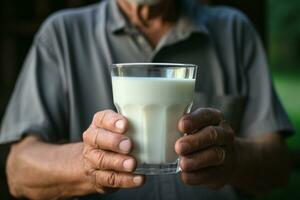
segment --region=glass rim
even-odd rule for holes
[[[150,67],[161,66],[163,68],[197,68],[198,66],[194,64],[176,63],[151,63],[147,62],[143,63],[144,62],[141,62],[137,63],[119,63],[111,64],[112,69],[117,68],[137,67],[152,68]]]

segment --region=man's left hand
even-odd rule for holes
[[[228,123],[224,121],[222,113],[216,109],[206,108],[200,108],[192,113],[183,116],[178,123],[178,127],[179,131],[185,134],[185,135],[177,140],[175,146],[175,150],[180,157],[181,177],[184,183],[192,185],[204,185],[214,189],[222,188],[226,184],[230,182],[231,177],[234,175],[237,159],[234,143],[235,136],[233,130]]]

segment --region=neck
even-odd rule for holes
[[[129,0],[117,0],[117,2],[120,8],[128,18],[132,24],[136,25],[138,27],[147,27],[151,26],[154,22],[160,21],[161,23],[170,24],[175,23],[179,16],[179,7],[177,1],[178,0],[164,0],[161,2],[157,4],[153,5],[139,5]]]
[[[179,11],[178,0],[164,0],[160,3],[156,5],[138,5],[128,0],[117,0],[118,5],[120,9],[125,15],[132,24],[137,27],[149,42],[153,48],[158,44],[160,40],[166,33],[170,31],[179,17]]]

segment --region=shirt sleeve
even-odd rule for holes
[[[37,35],[26,59],[12,95],[3,118],[0,131],[0,144],[12,142],[18,140],[27,134],[36,134],[46,141],[53,142],[67,138],[66,132],[67,130],[66,108],[67,110],[66,93],[62,79],[62,68],[54,46],[51,42],[53,42],[50,33],[53,32],[52,27],[52,23],[47,22],[42,28]]]
[[[268,64],[263,46],[258,35],[248,20],[244,20],[243,23],[241,42],[242,49],[240,50],[242,57],[242,64],[245,68],[245,72],[247,96],[247,101],[243,120],[241,126],[241,135],[247,137],[253,137],[264,134],[278,132],[285,135],[289,135],[295,131],[275,91],[268,68]]]

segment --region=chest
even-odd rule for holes
[[[90,44],[87,51],[83,51],[81,55],[73,57],[70,63],[73,63],[70,69],[70,83],[69,88],[71,88],[70,97],[72,108],[75,113],[81,113],[81,116],[74,116],[74,124],[80,124],[81,133],[88,125],[94,113],[104,109],[115,109],[113,102],[110,75],[110,64],[115,63],[150,62],[185,63],[190,63],[198,65],[197,77],[195,89],[194,105],[193,109],[200,107],[212,107],[220,109],[224,113],[227,120],[238,130],[242,116],[246,99],[239,90],[241,82],[234,82],[239,74],[232,69],[228,69],[220,59],[211,40],[205,36],[197,34],[192,34],[184,40],[173,42],[167,38],[154,50],[144,37],[140,35],[114,35],[103,32],[102,36],[98,34]]]

